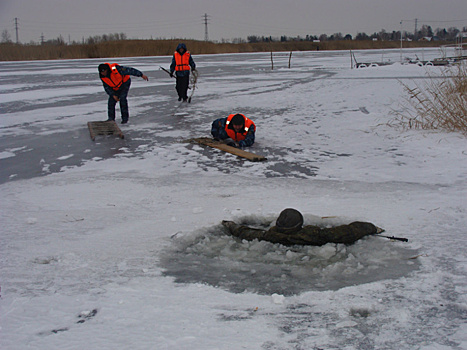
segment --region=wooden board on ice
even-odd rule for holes
[[[93,122],[89,122],[87,123],[89,130],[91,138],[94,142],[96,136],[99,135],[116,135],[122,139],[124,138],[124,136],[122,132],[118,126],[115,121],[95,121]]]
[[[268,159],[263,156],[259,155],[234,147],[227,145],[221,141],[217,141],[207,137],[202,137],[200,138],[195,138],[188,140],[188,142],[197,143],[204,145],[224,151],[235,155],[255,162],[260,161],[264,161]]]

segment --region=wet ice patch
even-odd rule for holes
[[[392,242],[380,237],[367,237],[349,246],[341,244],[328,244],[320,247],[310,246],[295,246],[289,247],[264,241],[243,241],[229,235],[221,224],[185,235],[177,234],[172,237],[172,246],[162,253],[160,261],[164,276],[173,276],[178,283],[203,283],[228,290],[235,293],[250,292],[268,295],[274,294],[288,296],[314,290],[335,290],[345,287],[387,279],[394,279],[404,276],[419,268],[419,263],[411,258],[418,253],[414,250],[404,247],[402,243]],[[236,220],[253,226],[267,228],[271,223],[271,218],[257,217],[246,217]],[[309,216],[305,218],[305,224],[323,224],[322,220]],[[341,224],[338,219],[330,219],[329,224]]]

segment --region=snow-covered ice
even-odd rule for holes
[[[354,52],[361,62],[393,61],[393,65],[351,70],[349,52],[294,52],[288,69],[289,53],[275,53],[272,71],[269,53],[209,55],[194,55],[200,75],[192,103],[178,107],[173,80],[158,67],[169,65],[171,57],[149,57],[0,63],[0,220],[0,349],[9,349],[345,349],[467,349],[467,256],[465,246],[467,219],[467,146],[465,137],[455,133],[416,130],[404,131],[387,124],[404,97],[401,82],[411,85],[441,76],[445,68],[400,64],[400,50]],[[385,229],[385,235],[409,238],[408,243],[390,241],[384,238],[368,237],[351,246],[329,244],[322,247],[286,247],[265,242],[241,242],[225,234],[219,222],[230,219],[267,227],[286,206],[301,210],[308,224],[335,225],[356,220],[369,221]],[[107,98],[98,79],[97,65],[108,60],[137,68],[149,76],[149,82],[133,77],[129,98],[131,123],[121,126],[126,139],[102,136],[91,142],[86,122],[106,119]],[[251,150],[268,158],[266,162],[250,162],[184,140],[209,135],[211,121],[234,112],[246,113],[257,125],[256,142]],[[440,56],[438,49],[403,50],[404,56],[426,59]]]

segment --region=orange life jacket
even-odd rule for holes
[[[190,70],[189,60],[190,58],[190,52],[188,51],[186,51],[182,56],[177,50],[174,54],[176,64],[175,69],[177,71],[183,71]]]
[[[130,75],[123,75],[119,73],[116,67],[119,65],[115,63],[113,64],[106,63],[110,68],[110,76],[108,77],[102,77],[101,75],[101,80],[116,91],[120,88],[122,84],[130,79]]]
[[[252,121],[242,114],[241,114],[245,120],[245,124],[244,129],[237,133],[234,129],[229,128],[230,123],[235,114],[232,114],[228,116],[225,127],[225,130],[228,136],[232,139],[236,141],[240,141],[245,140],[247,134],[250,128],[253,128],[253,131],[256,131],[256,127],[254,123]]]

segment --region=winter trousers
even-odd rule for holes
[[[119,90],[115,91],[115,95],[119,97],[120,108],[121,112],[122,122],[128,122],[129,116],[129,110],[127,98],[131,83],[131,80],[129,80],[122,84]],[[115,120],[115,106],[117,102],[111,94],[108,100],[108,120]]]
[[[187,76],[177,76],[176,79],[176,90],[180,99],[184,99],[185,100],[188,98],[187,93],[188,88],[189,84],[189,75],[185,75]]]

